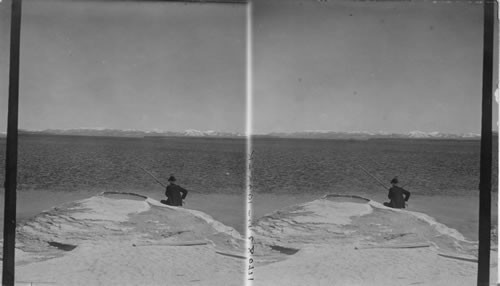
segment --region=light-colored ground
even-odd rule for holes
[[[185,208],[202,211],[208,214],[217,220],[236,229],[239,233],[244,234],[245,228],[245,210],[246,198],[245,194],[206,194],[194,192],[190,192],[186,200]],[[17,192],[17,221],[21,222],[26,219],[30,218],[43,211],[64,203],[84,199],[103,192],[101,191],[82,190],[69,192],[40,190],[32,191],[26,190]],[[155,189],[149,191],[127,190],[126,191],[145,195],[154,199],[159,200],[165,199],[164,191],[160,186]],[[3,232],[4,198],[4,193],[2,188],[0,188],[0,232]]]
[[[213,247],[208,245],[198,246],[147,246],[133,247],[130,242],[125,239],[117,241],[102,241],[98,243],[84,243],[67,255],[41,262],[24,265],[16,267],[16,281],[34,282],[33,285],[41,285],[41,282],[50,282],[56,285],[238,285],[242,285],[243,278],[242,263],[236,258],[226,257],[215,253]]]
[[[213,217],[214,219],[232,227],[242,234],[246,231],[245,227],[246,215],[246,196],[243,191],[241,194],[220,194],[222,193],[208,194],[190,192],[185,202],[186,202],[185,208],[202,211]],[[144,193],[148,196],[158,200],[165,199],[164,191],[162,190]]]
[[[467,238],[473,240],[477,240],[478,232],[478,224],[479,218],[478,214],[479,204],[479,199],[478,195],[464,196],[447,196],[443,195],[429,196],[424,196],[416,194],[412,194],[408,206],[408,210],[425,213],[433,217],[439,222],[444,224],[459,231]],[[259,194],[254,194],[253,203],[252,202],[254,218],[259,218],[274,211],[293,205],[308,202],[320,198],[321,196],[307,193],[291,195]],[[498,194],[492,193],[492,225],[498,226]],[[386,192],[382,191],[376,194],[366,194],[362,193],[356,194],[381,203],[388,200]]]
[[[370,203],[371,212],[367,213],[365,208],[356,208],[349,202],[342,203],[319,200],[276,212],[255,222],[254,232],[255,242],[255,258],[254,285],[411,285],[476,285],[477,263],[469,261],[441,256],[441,254],[450,255],[458,258],[475,259],[477,243],[469,241],[458,232],[443,225],[424,214],[388,209],[377,203]],[[497,251],[492,251],[491,283],[496,286],[497,276]]]
[[[322,245],[306,247],[287,260],[259,267],[255,271],[255,285],[306,285],[375,286],[392,285],[396,286],[405,285],[433,285],[437,286],[450,285],[460,285],[469,286],[476,285],[476,268],[473,263],[454,260],[438,256],[433,250],[428,248],[416,249],[376,249],[356,250],[352,247],[348,246],[330,247]],[[492,268],[492,285],[496,285],[495,281],[496,273]]]
[[[40,282],[57,282],[57,285],[244,285],[244,260],[216,254],[214,245],[178,246],[156,245],[133,247],[131,237],[118,235],[112,240],[86,241],[81,243],[74,250],[52,259],[39,262],[25,263],[34,256],[21,252],[17,252],[18,263],[16,274],[16,281],[37,282],[32,285],[54,285]],[[300,243],[295,246],[301,250],[293,255],[283,255],[274,253],[269,257],[277,262],[258,265],[255,271],[256,285],[452,285],[475,285],[476,264],[466,261],[454,260],[436,255],[435,249],[428,248],[410,249],[369,249],[357,250],[353,247],[322,242],[316,245]],[[414,194],[410,201],[408,210],[422,212],[434,217],[437,221],[460,231],[469,240],[477,240],[477,219],[478,196],[456,197],[440,196],[426,197]],[[201,210],[211,215],[216,219],[234,227],[241,233],[244,223],[244,204],[241,196],[218,194],[207,195],[191,193],[188,198],[186,208]],[[96,193],[88,192],[69,193],[53,192],[42,193],[25,191],[18,194],[18,214],[21,221],[60,203],[86,198]],[[258,217],[289,206],[314,200],[320,196],[307,194],[291,196],[281,195],[255,194],[253,202],[254,217]],[[492,281],[496,281],[497,273],[496,260],[497,252],[492,252]],[[163,192],[159,190],[143,193],[155,199],[163,199]],[[377,196],[366,196],[380,202],[386,201],[386,194],[382,192]],[[497,195],[492,206],[494,225],[497,217]],[[387,270],[390,266],[399,276],[388,275]],[[286,235],[282,235],[280,245],[288,240]],[[306,218],[308,225],[319,226],[313,222]],[[141,274],[150,279],[144,281]],[[331,230],[330,235],[335,236],[335,231]]]
[[[240,254],[244,252],[242,236],[232,228],[224,225],[202,212],[165,206],[152,199],[144,200],[140,198],[129,199],[113,195],[95,197],[67,204],[43,213],[21,224],[18,228],[16,247],[16,280],[19,285],[95,285],[242,285],[244,278],[244,259],[219,254],[215,251]],[[72,250],[66,251],[50,245],[50,243],[58,243],[77,247]]]

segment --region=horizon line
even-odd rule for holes
[[[432,131],[413,130],[400,132],[394,131],[373,131],[359,130],[347,131],[325,130],[297,130],[295,131],[279,131],[253,132],[249,135],[267,135],[279,133],[280,134],[309,133],[323,134],[334,133],[360,134],[373,135],[393,135],[397,134],[402,135],[406,135],[414,133],[429,134],[463,135],[476,135],[480,136],[481,132],[454,132]],[[191,128],[178,131],[154,129],[126,129],[102,127],[76,127],[74,128],[52,128],[40,129],[18,128],[19,131],[37,132],[58,131],[74,131],[78,130],[101,131],[116,131],[133,132],[156,133],[184,133],[189,131],[200,132],[211,132],[241,134],[245,135],[247,130],[239,131],[228,131],[213,129],[197,129]],[[0,131],[0,134],[6,134],[6,131]],[[492,130],[493,133],[498,133],[498,130]]]

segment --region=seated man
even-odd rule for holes
[[[390,182],[392,186],[389,190],[388,197],[390,200],[390,202],[384,202],[384,205],[388,207],[395,208],[405,208],[405,202],[407,202],[410,196],[410,192],[398,186],[398,181],[397,177],[395,177]]]
[[[172,206],[182,206],[183,200],[186,198],[188,191],[178,185],[174,183],[176,180],[174,176],[170,176],[168,180],[169,184],[166,188],[165,196],[166,195],[167,196],[167,200],[161,200],[162,203]]]

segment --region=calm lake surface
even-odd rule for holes
[[[403,185],[412,192],[424,195],[466,195],[477,192],[479,180],[479,162],[480,142],[475,140],[412,140],[406,139],[362,140],[327,140],[260,138],[252,140],[252,190],[257,193],[294,194],[301,193],[322,194],[331,192],[340,193],[379,193],[383,188],[378,182],[364,172],[362,167],[388,185],[391,178],[397,175]],[[245,194],[245,139],[207,138],[137,138],[21,135],[19,139],[18,190],[59,190],[63,191],[90,190],[146,191],[156,189],[160,186],[138,166],[144,167],[165,183],[171,173],[176,176],[180,185],[199,193]],[[493,189],[497,191],[498,169],[498,146],[495,142],[493,153]],[[0,138],[0,181],[4,181],[5,138]]]
[[[292,194],[305,193],[317,194],[334,193],[351,194],[355,193],[372,194],[379,193],[384,190],[377,181],[365,173],[362,168],[388,185],[393,176],[398,176],[400,183],[415,194],[426,195],[468,195],[478,192],[479,174],[480,140],[419,140],[403,139],[351,140],[324,140],[259,138],[253,140],[252,180],[253,190],[257,193]],[[493,188],[497,192],[498,168],[498,144],[494,143],[493,155]]]
[[[23,135],[19,137],[18,204],[18,218],[25,219],[53,206],[66,202],[89,197],[103,191],[128,191],[141,193],[159,200],[164,198],[164,190],[148,175],[137,166],[142,166],[151,172],[163,182],[173,173],[178,179],[178,183],[190,191],[186,207],[204,211],[223,223],[233,226],[243,234],[245,230],[245,154],[245,139],[199,138],[136,138]],[[477,200],[479,177],[479,162],[480,142],[469,140],[323,140],[260,138],[252,141],[253,152],[252,167],[252,187],[256,196],[252,206],[257,217],[287,206],[316,199],[327,193],[359,194],[381,202],[386,200],[387,191],[363,171],[362,167],[387,184],[392,177],[398,176],[401,182],[412,194],[410,209],[427,213],[473,237],[477,227]],[[495,142],[493,153],[493,190],[497,192],[498,170],[498,146]],[[5,138],[0,138],[0,182],[4,182],[5,152]],[[0,219],[3,219],[3,191],[0,197]],[[434,196],[436,200],[428,201],[428,196]],[[447,196],[456,196],[455,200],[450,200]],[[445,206],[451,201],[454,206]]]
[[[137,166],[144,167],[165,183],[171,174],[175,175],[180,185],[195,192],[206,194],[210,193],[245,194],[245,139],[171,138],[130,138],[108,137],[62,136],[21,135],[19,139],[18,190],[47,190],[68,192],[82,190],[148,191],[154,189],[158,190],[158,183]],[[0,138],[0,181],[4,182],[5,138]]]

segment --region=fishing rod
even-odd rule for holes
[[[413,182],[415,178],[412,178],[411,180],[401,186],[401,188],[403,188],[408,185],[412,183]],[[368,157],[366,158],[376,165],[380,166],[380,164],[374,160]],[[370,175],[372,177],[374,177],[365,170],[364,171]]]
[[[391,189],[388,187],[381,181],[376,177],[368,172],[367,170],[362,167],[363,166],[358,165],[364,172],[374,179],[382,186],[386,189],[390,189],[389,190]],[[405,203],[405,207],[408,207],[408,204],[406,200]]]
[[[386,189],[389,189],[389,187],[388,187],[379,179],[370,173],[365,169],[362,166],[358,165],[358,167],[359,167],[367,174],[374,179],[382,186]]]
[[[135,165],[141,169],[153,178],[156,182],[160,184],[161,186],[165,187],[167,186],[163,183],[150,172],[144,168],[138,165]]]
[[[141,169],[149,175],[158,183],[162,186],[166,188],[167,186],[163,183],[150,172],[141,166],[140,166],[136,164],[135,165]],[[184,199],[182,199],[183,204],[186,205],[186,203]],[[162,200],[161,202],[163,202]]]
[[[413,181],[413,179],[411,180],[405,184],[404,184],[400,187],[403,188],[408,185],[412,183]]]

